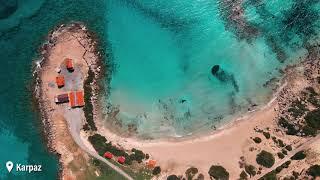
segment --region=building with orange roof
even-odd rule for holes
[[[120,156],[119,158],[118,156],[118,161],[120,164],[124,164],[125,162],[125,157],[124,156]]]
[[[110,159],[113,157],[113,154],[109,152],[106,152],[104,155],[105,158]]]
[[[149,160],[146,164],[148,168],[154,168],[156,165],[156,160]]]
[[[56,79],[56,83],[58,87],[59,88],[63,87],[65,85],[65,81],[64,76],[57,76]]]
[[[84,99],[84,95],[83,91],[73,91],[69,93],[69,98],[70,106],[73,108],[77,107],[81,107],[85,105]]]
[[[67,70],[73,72],[71,71],[75,71],[74,70],[73,60],[69,58],[66,58],[65,61]]]

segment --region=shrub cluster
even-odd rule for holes
[[[264,150],[262,150],[258,155],[257,153],[256,161],[258,164],[263,166],[269,168],[273,166],[275,162],[275,160],[274,156],[270,153]]]
[[[208,174],[209,174],[211,178],[213,178],[217,180],[228,180],[229,178],[229,174],[224,167],[216,165],[212,165],[209,170]]]
[[[102,156],[105,152],[109,151],[111,153],[116,156],[124,156],[126,159],[125,164],[131,165],[132,163],[132,161],[136,161],[139,163],[141,163],[144,158],[145,160],[145,154],[141,151],[133,148],[131,151],[133,152],[129,155],[126,151],[122,150],[115,146],[110,142],[107,142],[107,139],[99,134],[94,134],[88,138],[89,141],[97,152]]]
[[[311,165],[307,171],[307,174],[315,178],[318,177],[320,177],[320,165],[312,165],[312,167]]]

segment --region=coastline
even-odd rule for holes
[[[284,92],[294,89],[298,92],[308,86],[304,74],[299,74],[299,68],[303,68],[307,66],[310,61],[308,56],[300,64],[288,66],[284,71],[284,75],[279,82],[277,90],[273,94],[271,100],[263,106],[248,112],[234,119],[213,132],[202,133],[180,138],[166,138],[151,140],[143,140],[138,138],[124,137],[104,127],[102,122],[103,116],[97,108],[94,109],[95,114],[94,118],[98,128],[97,132],[104,136],[113,143],[124,149],[139,148],[144,152],[150,154],[151,158],[156,159],[164,171],[161,177],[165,177],[173,173],[178,174],[183,174],[188,167],[197,167],[201,173],[205,174],[208,179],[207,173],[211,163],[217,163],[223,165],[228,169],[233,178],[238,178],[234,175],[240,174],[241,170],[238,166],[236,158],[240,158],[244,154],[249,154],[248,150],[250,146],[253,146],[251,138],[255,136],[260,136],[256,129],[261,128],[269,131],[269,128],[279,138],[285,139],[286,143],[292,144],[295,148],[304,142],[309,138],[295,137],[289,137],[278,131],[279,127],[277,121],[280,114],[279,110],[282,102],[293,97],[284,97]],[[254,158],[249,157],[249,162],[253,164],[256,163]],[[270,144],[264,144],[265,148],[269,148]],[[187,154],[198,154],[191,157]],[[211,155],[212,151],[217,155]],[[96,108],[100,105],[95,105]],[[203,160],[207,157],[208,160]],[[218,144],[221,148],[217,147]]]
[[[47,141],[48,150],[56,154],[59,160],[59,178],[62,179],[67,178],[76,179],[82,177],[80,176],[81,172],[74,172],[70,169],[69,164],[82,162],[82,165],[87,169],[91,168],[85,162],[90,161],[90,157],[77,146],[69,131],[70,130],[64,117],[63,116],[55,117],[57,114],[54,115],[56,108],[58,112],[60,107],[55,107],[51,102],[53,102],[53,98],[48,98],[48,88],[46,83],[50,82],[44,77],[48,76],[48,68],[53,65],[50,59],[54,50],[61,40],[60,38],[64,33],[73,32],[79,33],[87,37],[85,46],[79,42],[86,50],[82,57],[84,57],[89,54],[91,62],[84,62],[89,66],[93,66],[96,68],[99,56],[96,50],[97,45],[95,40],[91,38],[91,34],[82,23],[75,22],[68,25],[62,25],[58,26],[51,31],[50,31],[46,41],[40,49],[41,60],[36,62],[36,67],[33,75],[35,78],[35,88],[34,93],[41,116],[45,138]],[[87,74],[83,72],[85,76],[83,79],[87,79]],[[88,49],[90,53],[87,53]],[[87,71],[82,69],[81,71]]]
[[[103,69],[101,56],[97,47],[97,42],[91,37],[83,24],[79,23],[73,23],[70,25],[61,25],[48,34],[47,42],[41,49],[42,60],[37,62],[37,70],[35,74],[37,84],[35,92],[38,102],[44,126],[44,131],[48,140],[48,146],[49,150],[57,154],[59,158],[60,166],[60,179],[67,177],[73,179],[77,179],[81,173],[76,175],[70,170],[69,163],[79,163],[78,158],[83,160],[80,165],[87,168],[88,164],[84,163],[89,161],[91,155],[102,161],[88,140],[89,136],[96,133],[101,134],[118,147],[125,150],[129,150],[133,148],[139,148],[144,152],[149,154],[151,158],[157,161],[157,165],[161,166],[162,172],[159,178],[164,178],[173,173],[178,174],[183,174],[186,169],[192,167],[197,167],[204,177],[208,178],[208,172],[210,165],[215,164],[223,165],[230,173],[233,180],[241,171],[237,162],[245,154],[249,163],[254,164],[255,160],[254,156],[250,155],[252,147],[257,148],[253,151],[259,151],[265,148],[270,150],[274,148],[269,143],[265,143],[259,147],[252,142],[252,137],[261,137],[261,133],[256,129],[263,129],[273,134],[278,138],[285,139],[286,143],[291,144],[295,147],[297,147],[309,138],[292,137],[288,137],[279,131],[277,131],[278,127],[276,120],[279,115],[279,111],[282,99],[290,99],[290,97],[283,97],[285,92],[289,90],[299,91],[308,85],[308,81],[305,80],[304,74],[297,73],[298,69],[307,65],[307,60],[296,66],[289,67],[285,70],[285,74],[279,87],[269,102],[263,106],[248,112],[233,120],[213,132],[193,135],[181,138],[168,138],[152,140],[143,140],[136,138],[132,138],[122,137],[115,132],[112,132],[103,125],[103,116],[99,102],[99,90],[103,88],[99,82]],[[63,92],[56,89],[52,83],[53,79],[56,75],[55,69],[66,55],[74,56],[74,58],[79,60],[76,64],[80,71],[80,85],[85,91],[86,85],[90,93],[86,102],[86,106],[92,103],[92,112],[87,112],[83,109],[72,109],[65,105],[55,105],[53,102],[53,93]],[[91,127],[85,130],[84,126],[88,121],[88,114],[92,113],[92,119],[97,130]],[[63,42],[68,42],[62,37],[59,42],[59,39],[64,33],[68,34],[66,39],[71,38],[72,44],[67,43],[61,48],[55,49]],[[79,39],[72,34],[80,33],[87,38]],[[70,44],[73,49],[65,50],[64,48],[68,49]],[[59,116],[52,116],[55,112]],[[84,39],[84,44],[80,41]],[[90,62],[86,61],[88,59],[92,60]],[[88,80],[91,72],[91,78]]]

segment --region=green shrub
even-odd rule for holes
[[[256,137],[252,139],[254,140],[253,141],[258,144],[262,142],[261,138],[257,137]]]
[[[258,164],[263,166],[269,168],[273,166],[275,162],[275,160],[274,156],[270,153],[264,150],[262,150],[258,155],[257,153],[256,161]]]
[[[320,108],[318,109],[317,109],[307,113],[307,116],[306,114],[305,118],[307,125],[318,130],[319,128],[320,130]]]
[[[266,139],[270,139],[271,136],[269,132],[263,132],[263,136],[264,135]]]
[[[303,160],[306,156],[305,152],[304,151],[300,151],[298,152],[293,156],[290,158],[293,160]]]
[[[177,175],[171,175],[167,177],[167,180],[180,180],[180,177],[179,179]]]
[[[240,180],[247,180],[248,178],[248,176],[246,172],[244,171],[242,171],[240,175]]]
[[[287,155],[287,150],[286,149],[282,149],[282,151],[281,152],[285,155]]]
[[[194,180],[204,180],[204,175],[200,173],[196,179]]]
[[[191,167],[187,169],[185,173],[186,176],[188,180],[192,180],[194,176],[198,173],[198,169],[194,167]]]
[[[292,146],[291,145],[287,145],[285,148],[286,150],[291,151],[292,151]]]
[[[301,115],[305,115],[303,114],[308,111],[308,110],[304,104],[302,104],[302,102],[297,100],[293,102],[292,102],[291,106],[288,110],[288,112],[290,112],[291,113],[293,117],[297,118],[303,116]]]
[[[153,170],[152,173],[153,175],[157,175],[161,173],[161,167],[160,166],[156,166]]]
[[[283,169],[284,168],[288,168],[291,163],[291,161],[287,161],[281,165]]]
[[[279,152],[277,154],[280,159],[283,159],[285,156],[283,153]]]
[[[302,128],[302,132],[307,136],[316,136],[317,134],[317,129],[313,128],[308,125],[306,125]]]
[[[229,174],[224,167],[216,165],[212,165],[209,170],[208,174],[209,174],[211,178],[213,178],[217,180],[228,180],[229,178]]]
[[[281,172],[283,169],[283,167],[282,166],[278,166],[275,170],[277,174]]]
[[[138,150],[134,148],[131,150],[132,152],[131,156],[130,154],[131,159],[137,161],[139,163],[141,163],[143,159],[145,159],[146,156],[145,155],[141,150]]]
[[[284,147],[285,146],[284,142],[280,139],[278,139],[278,143],[280,147]]]
[[[256,174],[256,168],[252,165],[245,165],[245,170],[250,176],[251,177],[255,176]]]
[[[320,165],[313,165],[312,167],[311,165],[307,171],[307,174],[315,178],[316,177],[320,177]]]

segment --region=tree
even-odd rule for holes
[[[315,109],[317,110],[314,110],[310,112],[309,111],[305,117],[306,123],[311,127],[316,129],[320,129],[320,109]]]
[[[188,180],[192,180],[194,176],[198,173],[198,169],[194,167],[191,167],[187,169],[185,173],[186,176]]]
[[[275,162],[275,160],[274,156],[270,153],[264,150],[262,150],[258,155],[257,153],[256,161],[258,164],[263,166],[269,168],[273,166]]]
[[[306,155],[304,151],[300,151],[298,152],[290,158],[293,160],[301,160],[305,158],[306,156]]]
[[[161,173],[161,169],[160,166],[156,166],[153,170],[152,173],[153,175],[157,175]]]
[[[245,165],[245,170],[250,176],[251,177],[255,176],[256,174],[256,168],[252,165]]]
[[[314,177],[315,178],[316,177],[320,177],[320,165],[313,165],[312,167],[311,165],[307,171],[307,174]]]
[[[229,174],[224,167],[216,165],[212,165],[210,168],[208,173],[209,173],[211,179],[220,180],[228,180],[229,178]]]
[[[167,177],[167,180],[179,180],[178,176],[175,175],[171,175]]]

